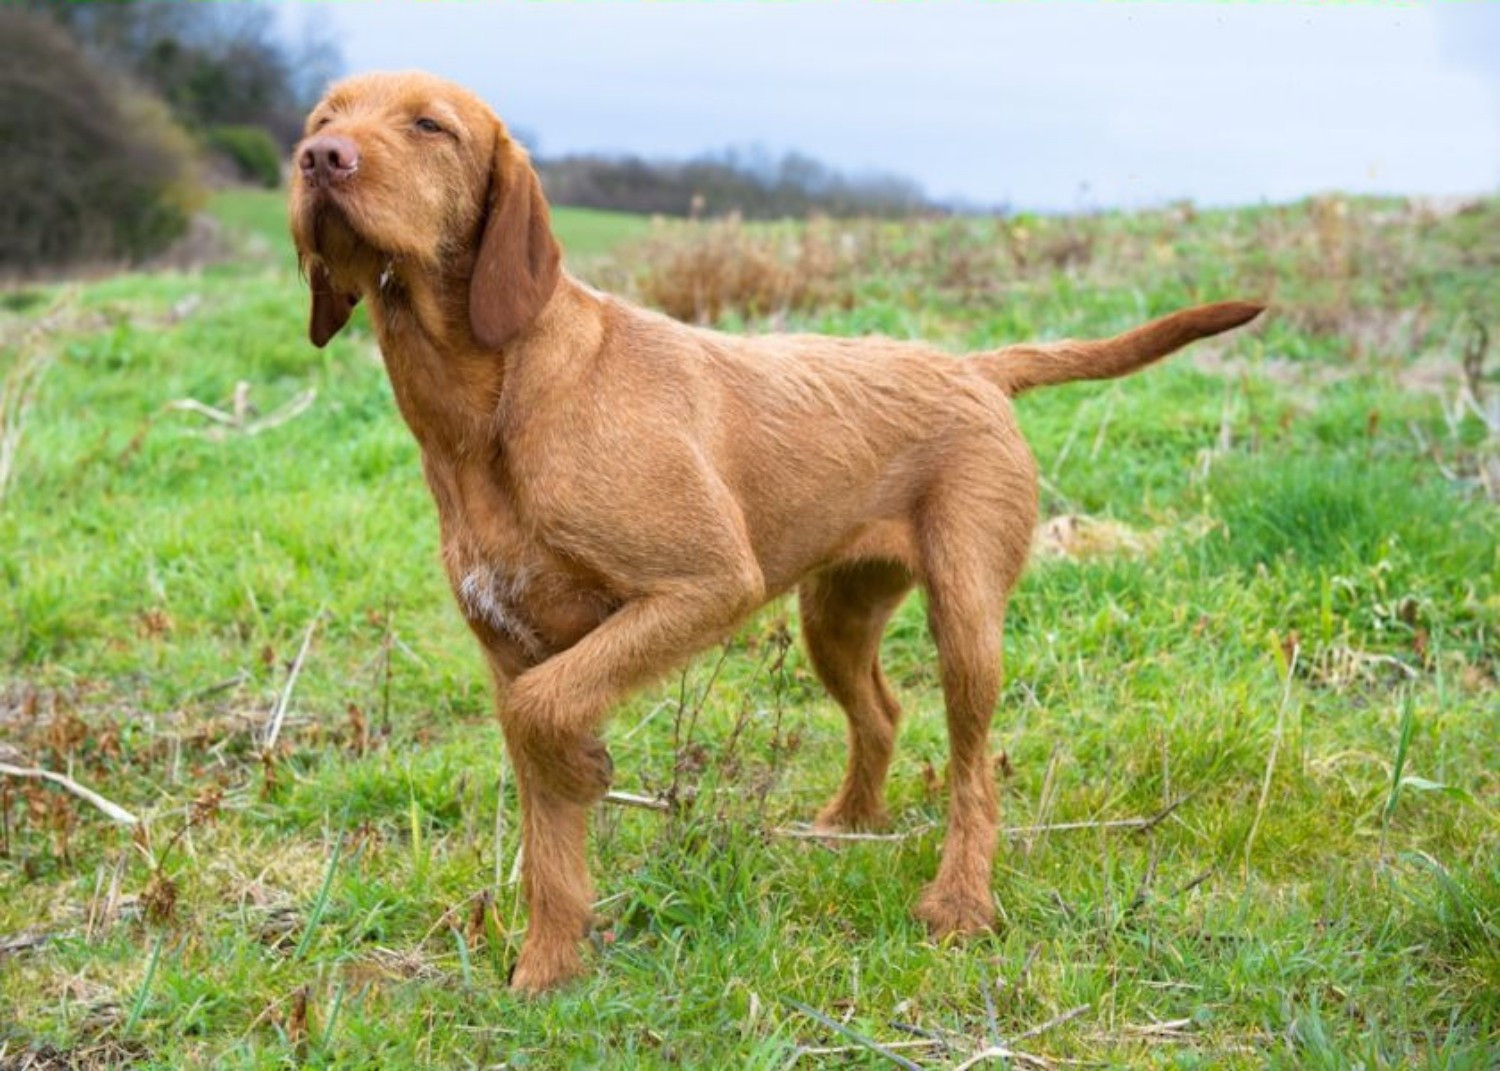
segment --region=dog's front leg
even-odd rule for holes
[[[522,812],[523,890],[530,909],[530,923],[510,984],[518,991],[537,992],[556,986],[582,971],[579,944],[591,922],[592,887],[587,870],[585,850],[588,810],[608,789],[613,766],[597,732],[607,712],[625,693],[724,635],[763,599],[763,585],[747,549],[744,567],[711,577],[676,583],[626,604],[574,646],[523,673],[512,682],[501,702],[501,719],[508,747],[517,770]]]
[[[581,972],[582,966],[579,944],[591,925],[593,892],[586,862],[587,820],[591,802],[560,794],[549,771],[553,756],[541,757],[507,730],[507,744],[516,770],[521,812],[522,846],[522,891],[531,911],[529,926],[510,983],[516,991],[535,993],[558,985]]]

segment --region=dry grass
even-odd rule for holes
[[[1436,345],[1443,345],[1464,315],[1483,317],[1490,294],[1445,285],[1455,272],[1469,273],[1499,260],[1491,202],[1437,206],[1418,201],[1368,201],[1331,196],[1249,212],[1200,211],[1186,204],[1130,216],[959,218],[897,222],[815,219],[804,225],[746,223],[735,217],[713,221],[656,221],[648,237],[624,249],[596,276],[607,289],[620,290],[687,322],[712,323],[727,318],[780,320],[805,310],[847,310],[868,297],[907,294],[993,302],[1067,280],[1082,286],[1132,286],[1140,292],[1175,290],[1185,302],[1230,293],[1269,299],[1287,326],[1356,360],[1409,360]]]
[[[1103,228],[1095,221],[1083,218],[1054,221],[948,219],[898,222],[815,218],[798,225],[746,223],[736,215],[714,221],[655,221],[650,234],[596,274],[605,288],[622,291],[685,322],[711,324],[727,318],[784,320],[788,314],[817,309],[848,310],[855,305],[863,286],[901,278],[967,299],[996,293],[1062,272],[1079,272],[1094,261]]]
[[[1033,537],[1032,554],[1041,557],[1079,559],[1120,554],[1140,554],[1152,552],[1160,542],[1162,533],[1151,530],[1142,531],[1117,521],[1074,514],[1059,514],[1039,525]]]
[[[737,215],[723,219],[700,224],[658,222],[630,260],[635,267],[622,282],[644,301],[685,322],[708,324],[732,314],[744,317],[762,317],[828,305],[848,306],[854,300],[848,277],[856,245],[837,233],[828,221],[814,221],[805,227],[789,228],[745,224]]]

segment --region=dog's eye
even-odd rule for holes
[[[443,129],[439,123],[427,117],[422,117],[415,120],[414,125],[417,129],[427,133],[443,133]]]

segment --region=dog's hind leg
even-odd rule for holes
[[[884,787],[901,712],[879,664],[879,645],[885,625],[914,582],[907,568],[895,562],[869,561],[835,567],[804,580],[798,590],[803,632],[812,664],[824,686],[842,708],[847,718],[850,753],[842,788],[818,815],[817,826],[830,829],[874,828],[885,823]]]
[[[1024,482],[998,494],[996,484],[1010,483],[1003,473],[986,472],[986,479],[950,482],[927,519],[922,557],[923,581],[929,596],[929,621],[939,655],[950,752],[948,771],[949,808],[946,835],[937,876],[924,890],[915,911],[935,936],[984,931],[993,926],[995,910],[990,886],[998,833],[998,802],[988,736],[1001,687],[1003,622],[1009,591],[1023,568],[1035,512],[1034,500]]]
[[[924,890],[915,912],[936,936],[983,931],[992,925],[994,914],[990,883],[997,838],[998,805],[987,739],[1000,687],[1002,613],[991,607],[964,605],[965,597],[953,592],[931,592],[930,622],[939,649],[950,753],[947,775],[949,798],[947,829],[937,876]]]

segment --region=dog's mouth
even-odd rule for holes
[[[356,232],[347,207],[331,187],[306,181],[301,184],[296,203],[296,229],[299,238],[306,242],[310,252],[325,255],[330,244],[337,244],[346,236],[354,236]]]
[[[337,196],[329,188],[306,186],[298,200],[297,219],[294,228],[298,247],[305,257],[310,256],[319,261],[336,276],[354,276],[366,274],[368,268],[384,261],[384,255],[359,227],[356,213],[352,212],[346,198]]]
[[[339,254],[352,252],[356,246],[366,244],[344,207],[328,197],[318,197],[311,209],[311,232],[317,252],[326,259],[343,259]]]

